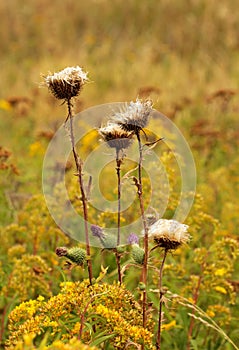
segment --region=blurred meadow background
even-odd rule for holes
[[[123,1],[93,0],[84,1],[68,0],[25,0],[0,0],[1,28],[0,55],[1,68],[0,91],[0,214],[2,247],[0,247],[1,269],[0,275],[2,316],[0,337],[3,344],[7,334],[7,316],[14,306],[25,300],[36,297],[40,294],[47,296],[58,291],[58,284],[62,279],[59,270],[59,259],[53,254],[57,244],[66,244],[64,235],[53,227],[44,204],[41,185],[42,163],[47,146],[57,128],[64,122],[66,111],[48,92],[46,88],[38,88],[42,79],[41,74],[53,73],[66,67],[79,65],[89,73],[90,82],[84,89],[76,104],[76,113],[97,104],[132,100],[151,97],[155,108],[172,120],[184,135],[194,155],[197,172],[197,192],[195,204],[189,222],[194,227],[195,233],[190,253],[188,248],[180,261],[184,295],[198,302],[202,309],[211,313],[225,331],[238,344],[238,310],[239,270],[235,252],[238,248],[239,206],[238,202],[239,192],[239,127],[238,117],[239,109],[239,9],[237,0],[172,0]],[[191,349],[232,349],[222,336],[199,323]],[[190,319],[186,319],[186,311],[181,310],[181,318],[176,321],[181,326],[170,329],[164,336],[165,344],[172,349],[186,349]],[[39,283],[30,288],[33,275],[20,270],[25,258],[26,267],[31,265],[29,254],[36,255],[51,267],[51,272],[40,273]],[[175,292],[173,272],[178,275],[177,269],[169,264],[168,286]],[[189,278],[201,275],[202,291],[201,298],[195,299],[198,284]],[[29,274],[29,279],[27,283],[23,274]],[[172,315],[168,315],[168,322],[172,321]],[[212,280],[215,284],[214,292]]]

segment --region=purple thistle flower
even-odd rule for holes
[[[130,233],[127,240],[129,245],[137,244],[139,243],[139,239],[137,235],[134,233]]]
[[[105,236],[101,227],[97,225],[91,225],[91,228],[92,234],[94,237],[98,237],[100,240],[104,239]]]

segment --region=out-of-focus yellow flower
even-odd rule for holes
[[[42,144],[40,143],[42,142],[37,141],[35,142],[29,146],[29,154],[32,158],[33,157],[37,155],[43,155],[45,152],[45,150]]]
[[[11,110],[11,106],[9,102],[3,99],[1,99],[0,102],[0,109],[8,111]]]
[[[171,329],[172,328],[176,327],[176,320],[175,320],[171,321],[171,322],[167,324],[163,324],[162,326],[162,330],[166,330],[167,331]]]
[[[215,317],[215,312],[212,310],[207,310],[206,313],[208,316],[212,318]]]
[[[214,286],[214,290],[215,290],[223,294],[227,294],[227,292],[225,288],[220,286],[216,286],[215,288]]]
[[[225,275],[227,271],[226,268],[220,268],[215,271],[215,276],[224,276]]]

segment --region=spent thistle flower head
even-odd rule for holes
[[[152,108],[152,101],[150,100],[140,101],[142,100],[137,99],[136,102],[131,101],[121,112],[116,113],[113,117],[113,122],[119,125],[123,130],[130,131],[136,133],[137,133],[141,130],[147,125],[149,118],[150,115],[153,109]]]
[[[107,142],[109,147],[114,148],[117,150],[120,150],[125,149],[129,147],[131,143],[133,134],[132,131],[127,131],[121,128],[119,124],[113,123],[108,123],[105,127],[101,127],[98,131],[101,136],[105,142]]]
[[[62,256],[66,256],[66,255],[68,251],[69,250],[65,247],[57,247],[55,251],[57,256],[62,257]]]
[[[44,76],[44,85],[46,85],[52,94],[58,99],[69,100],[73,97],[78,96],[84,84],[88,81],[87,74],[78,66],[74,67],[68,67],[58,72]]]
[[[149,238],[153,238],[158,247],[161,247],[167,250],[173,250],[177,249],[180,245],[185,244],[190,240],[190,236],[187,231],[189,225],[182,224],[175,220],[160,219],[150,226],[148,232]]]

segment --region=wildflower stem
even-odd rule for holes
[[[140,136],[140,131],[136,131],[136,135],[138,142],[139,152],[138,173],[138,194],[139,200],[142,219],[144,232],[144,251],[145,251],[143,267],[142,274],[142,281],[145,286],[145,290],[143,292],[143,303],[142,301],[143,309],[143,327],[146,328],[147,318],[146,312],[147,306],[147,299],[146,288],[147,284],[148,264],[148,227],[145,214],[144,207],[143,195],[142,180],[142,171],[143,153],[143,149]]]
[[[116,164],[117,182],[117,193],[118,199],[117,197],[118,203],[118,207],[117,224],[117,245],[120,245],[120,226],[121,208],[121,178],[120,174],[121,166],[121,162],[122,162],[120,158],[119,157],[119,150],[117,147],[116,152]]]
[[[120,173],[122,160],[119,157],[119,152],[120,152],[119,148],[116,148],[116,163],[117,183],[117,197],[118,202],[117,219],[117,246],[121,245],[120,244],[120,227],[121,209],[121,175]],[[120,255],[116,248],[115,254],[118,272],[118,280],[120,284],[122,283],[122,279],[120,261]]]
[[[160,267],[159,276],[159,289],[160,295],[159,302],[158,321],[158,325],[156,343],[156,349],[159,350],[161,349],[161,332],[162,316],[162,312],[163,300],[162,300],[164,293],[162,289],[162,279],[163,269],[167,254],[168,250],[166,249],[164,249],[164,253],[162,262]]]
[[[88,218],[87,199],[84,188],[83,177],[83,163],[76,151],[73,124],[73,119],[72,108],[71,99],[67,99],[68,115],[67,119],[69,119],[70,125],[70,137],[72,148],[72,150],[74,158],[77,171],[78,180],[81,193],[81,199],[83,207],[84,222],[85,234],[86,246],[86,250],[88,258],[87,260],[88,272],[90,284],[92,284],[93,273],[92,272],[92,263],[90,257],[91,255],[90,250],[90,246],[88,230]]]
[[[191,317],[188,331],[187,338],[187,350],[190,350],[190,341],[192,336],[195,320],[195,319],[192,315]],[[196,285],[195,291],[193,297],[194,304],[196,305],[199,297],[199,293],[202,280],[202,275],[201,275],[198,280],[197,287]],[[195,310],[194,308],[192,313],[193,315],[195,314]]]

